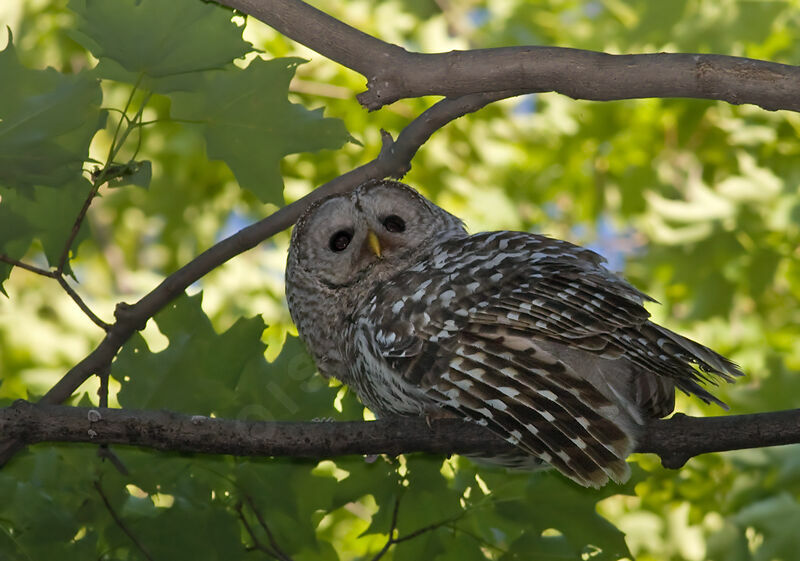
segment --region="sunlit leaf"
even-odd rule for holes
[[[100,110],[101,92],[99,82],[85,73],[65,75],[53,69],[35,70],[22,66],[18,60],[16,51],[9,34],[9,43],[0,54],[0,132],[0,185],[30,196],[34,185],[57,187],[64,183],[74,182],[80,176],[83,162],[87,157],[89,141],[104,121],[105,113]]]
[[[185,296],[176,300],[155,317],[155,321],[161,331],[171,342],[166,349],[157,353],[151,352],[142,337],[137,334],[124,346],[112,368],[112,374],[123,383],[118,397],[121,405],[133,408],[165,409],[207,415],[226,407],[235,400],[234,390],[239,379],[249,362],[263,358],[264,344],[259,340],[265,326],[260,318],[241,319],[225,333],[217,334],[200,306],[202,294],[190,297]]]
[[[29,194],[21,194],[15,191],[0,188],[0,252],[12,258],[18,259],[25,255],[35,239],[41,242],[48,263],[53,267],[58,264],[81,208],[91,189],[91,183],[79,176],[57,187],[34,186]],[[81,223],[69,254],[73,257],[78,247],[89,235],[86,223]],[[10,269],[5,263],[0,263],[0,286],[8,276]]]
[[[338,148],[348,140],[348,133],[339,119],[324,118],[322,108],[310,111],[299,105],[290,103],[286,98],[289,82],[301,60],[293,58],[265,61],[257,58],[246,69],[220,72],[209,76],[203,88],[191,93],[174,93],[173,117],[202,123],[209,157],[225,161],[235,174],[240,186],[252,192],[262,201],[281,204],[283,183],[279,166],[281,158],[288,154]]]
[[[164,92],[192,87],[198,78],[192,74],[222,66],[250,51],[252,47],[241,38],[241,30],[231,22],[231,12],[212,3],[189,0],[177,0],[166,2],[155,0],[70,0],[69,6],[78,16],[78,28],[72,32],[73,37],[101,60],[97,72],[99,76],[125,82],[137,83],[145,78],[144,86],[151,90]]]

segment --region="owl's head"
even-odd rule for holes
[[[368,277],[378,280],[408,267],[420,256],[431,250],[434,245],[452,237],[465,235],[463,222],[432,203],[410,187],[399,182],[384,180],[365,183],[352,192],[323,199],[308,209],[295,226],[289,252],[289,268],[299,267],[323,284],[331,288],[351,286]]]

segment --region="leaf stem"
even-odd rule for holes
[[[113,136],[106,162],[105,167],[109,166],[113,161],[114,157],[118,151],[119,147],[117,140],[123,121],[128,121],[130,129],[130,119],[127,118],[127,113],[132,103],[135,94],[145,74],[140,73],[130,93],[123,110],[121,111],[122,115],[118,123]]]

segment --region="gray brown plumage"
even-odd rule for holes
[[[482,459],[509,466],[533,468],[545,462],[582,485],[600,486],[609,480],[624,481],[630,472],[625,461],[648,419],[665,416],[673,410],[675,387],[709,402],[721,403],[699,384],[742,375],[734,363],[707,348],[651,322],[642,302],[649,298],[606,269],[600,255],[567,242],[533,234],[507,231],[467,234],[461,221],[399,182],[383,181],[364,184],[352,193],[323,200],[307,211],[294,229],[287,267],[287,296],[290,312],[320,371],[345,381],[376,415],[455,415],[483,425],[516,446],[518,454]]]

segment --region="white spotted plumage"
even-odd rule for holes
[[[675,387],[709,402],[719,402],[699,384],[718,379],[730,380],[741,374],[735,364],[707,348],[650,322],[642,301],[649,298],[606,269],[598,254],[563,241],[521,232],[493,232],[468,235],[460,221],[403,184],[388,181],[366,183],[352,193],[334,196],[315,205],[301,218],[293,234],[287,269],[287,297],[291,314],[321,372],[347,382],[376,415],[459,416],[489,428],[516,447],[514,454],[482,459],[509,466],[532,468],[545,462],[581,484],[596,486],[627,478],[629,470],[624,458],[632,451],[648,420],[672,412]]]

